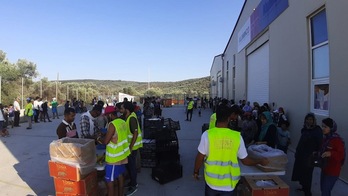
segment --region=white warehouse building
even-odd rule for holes
[[[275,109],[279,107],[284,108],[291,122],[290,130],[292,143],[290,149],[295,149],[301,135],[300,131],[303,126],[304,118],[307,113],[312,112],[316,115],[319,126],[323,118],[330,117],[338,123],[338,132],[348,145],[348,120],[344,113],[348,111],[348,107],[345,103],[348,99],[348,24],[347,0],[246,0],[229,40],[223,53],[214,57],[210,73],[211,80],[210,89],[210,97],[219,97],[237,101],[246,100],[252,103],[257,102],[261,105],[266,102]],[[348,181],[348,161],[346,161],[341,174],[341,179]]]

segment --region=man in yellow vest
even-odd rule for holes
[[[131,153],[128,157],[128,164],[126,165],[128,172],[130,176],[130,181],[128,185],[127,184],[128,189],[125,195],[130,195],[134,194],[137,190],[138,185],[137,180],[137,174],[136,159],[138,151],[138,149],[142,147],[142,135],[139,123],[138,122],[136,114],[134,112],[134,105],[130,102],[127,101],[122,103],[120,110],[126,120],[126,121],[128,136],[129,150],[130,148]]]
[[[124,196],[124,179],[123,174],[125,171],[125,166],[128,162],[128,157],[130,153],[129,146],[127,138],[128,138],[127,127],[125,121],[117,117],[117,112],[113,106],[106,106],[104,114],[108,120],[107,131],[106,136],[102,142],[100,137],[97,138],[98,142],[107,145],[106,148],[105,159],[106,163],[105,170],[105,179],[107,183],[108,191],[109,196],[117,195]]]
[[[238,162],[239,158],[243,164],[248,165],[257,165],[255,164],[268,165],[268,159],[253,159],[248,156],[243,140],[239,132],[229,129],[228,124],[231,118],[236,118],[240,112],[240,108],[236,105],[229,107],[223,104],[217,107],[216,114],[217,120],[216,127],[208,130],[202,134],[200,143],[198,147],[198,151],[195,162],[193,177],[198,180],[199,170],[204,161],[204,175],[206,183],[205,190],[205,196],[216,195],[233,195],[233,192],[240,178],[240,168]]]
[[[189,100],[187,108],[187,114],[186,112],[187,116],[186,121],[190,121],[192,120],[192,116],[193,112],[194,102],[192,98],[189,98]]]

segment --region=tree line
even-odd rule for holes
[[[36,64],[25,59],[19,59],[16,63],[9,62],[6,57],[6,53],[0,50],[0,65],[1,87],[1,101],[5,106],[13,102],[14,98],[21,97],[23,88],[23,94],[24,100],[28,97],[33,97],[40,96],[45,100],[49,101],[54,97],[56,97],[59,103],[64,103],[66,99],[70,100],[74,98],[84,100],[87,104],[95,97],[99,97],[104,99],[108,98],[117,97],[118,93],[120,92],[139,97],[150,97],[155,96],[172,98],[174,96],[206,96],[209,94],[209,90],[208,86],[210,81],[209,76],[201,78],[172,82],[151,82],[150,85],[146,82],[127,81],[117,80],[75,80],[49,81],[47,77],[34,81],[39,75]]]

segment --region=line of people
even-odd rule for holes
[[[304,125],[300,133],[301,136],[296,148],[292,177],[291,181],[298,181],[301,187],[296,190],[304,192],[306,196],[312,195],[311,188],[313,171],[314,167],[321,167],[320,188],[323,196],[329,196],[339,176],[346,156],[344,139],[339,136],[336,122],[330,118],[326,118],[322,120],[321,126],[317,125],[315,116],[312,112],[305,116]],[[288,130],[289,124],[288,120],[285,115],[284,109],[280,108],[272,115],[265,105],[261,107],[261,112],[256,108],[256,116],[253,115],[255,109],[248,107],[250,103],[246,103],[243,107],[235,105],[231,107],[241,109],[244,114],[244,119],[243,123],[239,123],[241,119],[237,112],[230,114],[230,118],[227,126],[229,129],[240,133],[245,147],[249,144],[266,144],[272,148],[276,147],[286,153],[287,147],[290,143],[290,138]],[[206,146],[207,141],[204,137],[210,138],[209,133],[216,131],[214,127],[222,128],[221,123],[219,127],[219,109],[222,107],[229,107],[230,103],[226,100],[222,100],[216,107],[217,111],[211,115],[208,136],[202,136],[201,142],[198,148],[199,153],[197,154],[194,176],[196,179],[203,157],[207,160],[210,158],[207,152],[215,151],[209,147],[209,151]],[[215,179],[210,177],[206,179],[207,185],[205,190],[209,192],[216,191],[220,193],[226,193],[223,191],[233,191],[236,183],[232,181],[227,185],[231,188],[219,188],[219,186],[226,182],[219,181],[222,179]],[[259,129],[256,122],[251,123],[253,120],[259,120],[260,124]],[[242,153],[238,151],[238,158],[243,159]],[[216,166],[205,164],[208,169]],[[232,153],[233,147],[225,153]],[[277,114],[277,120],[274,120],[275,114]],[[238,172],[234,174],[238,179]],[[205,194],[209,196],[214,194]],[[222,118],[220,113],[220,120]]]

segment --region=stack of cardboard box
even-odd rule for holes
[[[95,147],[94,140],[84,139],[66,138],[61,139],[53,141],[50,145],[50,153],[51,159],[48,163],[50,176],[54,178],[55,191],[57,196],[73,196],[71,195],[87,196],[98,195],[97,171],[95,170],[96,158],[96,152]]]

